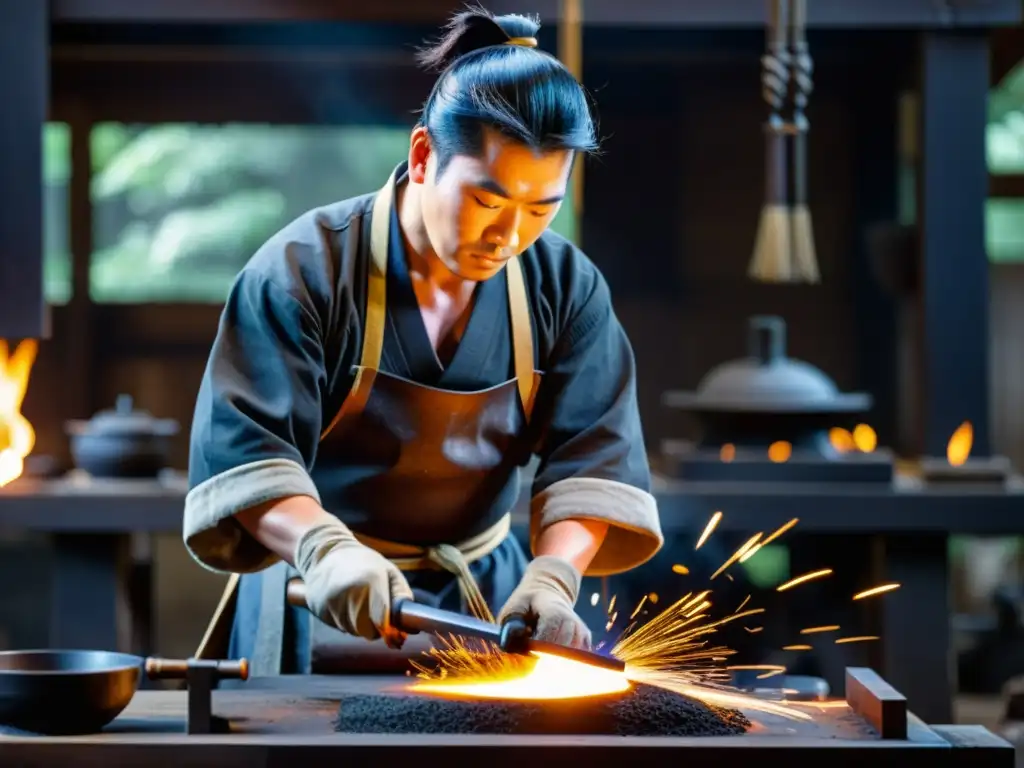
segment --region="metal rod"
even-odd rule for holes
[[[482,621],[474,617],[425,605],[405,599],[394,602],[391,619],[394,628],[409,634],[425,633],[436,634],[445,633],[482,640],[493,644],[504,651],[524,655],[543,653],[585,663],[620,672],[625,669],[625,664],[617,659],[594,652],[516,636],[509,642],[509,633],[504,633],[498,625]],[[293,579],[288,583],[286,591],[288,604],[306,608],[305,585],[301,580]]]

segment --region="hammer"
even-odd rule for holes
[[[407,634],[429,633],[434,634],[446,633],[490,642],[504,652],[520,655],[541,653],[587,664],[607,670],[622,673],[625,669],[625,663],[617,659],[592,651],[574,648],[555,643],[533,639],[533,628],[524,616],[511,616],[499,626],[470,616],[429,606],[404,598],[395,601],[392,606],[391,623],[398,630]],[[287,584],[287,603],[299,607],[307,607],[305,585],[301,580],[293,579]]]

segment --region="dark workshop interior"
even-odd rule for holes
[[[577,607],[597,636],[604,631],[609,594],[629,605],[652,593],[666,603],[700,588],[743,541],[799,518],[795,528],[712,585],[722,605],[753,595],[768,607],[761,632],[727,634],[745,664],[781,664],[789,674],[818,678],[842,697],[846,667],[870,667],[907,698],[907,708],[926,723],[977,724],[1024,744],[1024,73],[1024,6],[1019,2],[810,0],[807,37],[813,68],[805,174],[817,280],[764,280],[749,272],[765,197],[766,105],[761,85],[767,14],[763,0],[690,0],[686,3],[582,0],[582,80],[596,99],[605,152],[588,163],[553,226],[580,245],[605,275],[636,355],[640,406],[666,543],[654,560],[626,575],[586,581]],[[223,302],[238,271],[269,236],[311,207],[376,190],[408,151],[409,132],[433,80],[415,68],[412,52],[459,4],[449,0],[303,1],[206,0],[0,0],[0,92],[0,335],[9,353],[0,360],[0,448],[16,449],[19,425],[30,424],[36,441],[20,465],[0,460],[0,573],[15,587],[0,591],[0,649],[97,649],[177,659],[191,657],[221,596],[225,577],[198,567],[181,541],[190,421]],[[488,10],[541,15],[540,47],[556,54],[565,43],[566,5],[560,0],[493,0]],[[144,434],[161,455],[144,478],[115,477],[103,470],[104,450],[130,450],[131,443],[103,443],[109,435]],[[874,641],[784,651],[803,628],[828,624]],[[833,574],[799,591],[777,592],[781,582],[824,567]],[[901,588],[875,600],[851,601],[850,596],[884,582]],[[694,544],[715,512],[722,514],[715,535],[697,552]]]

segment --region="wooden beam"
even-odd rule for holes
[[[989,268],[985,240],[985,202],[990,191],[985,149],[989,79],[988,35],[980,31],[968,34],[936,32],[921,36],[921,154],[918,189],[923,311],[922,369],[923,373],[924,455],[944,458],[949,438],[963,421],[970,421],[974,429],[973,456],[989,456]]]
[[[0,110],[0,339],[49,336],[43,289],[43,206],[42,145],[48,98],[48,23],[46,3],[17,0],[0,0],[0,72],[7,73],[0,88],[3,106]]]
[[[293,21],[432,22],[441,21],[465,3],[461,0],[377,0],[369,4],[358,0],[145,0],[51,0],[52,16],[58,22],[109,22],[198,23]],[[899,28],[994,27],[1014,25],[1022,20],[1022,8],[1019,0],[945,0],[814,0],[808,7],[808,26],[814,28]],[[688,0],[679,3],[666,0],[586,0],[585,14],[588,25],[624,25],[711,28],[763,28],[765,21],[764,0]],[[538,14],[546,25],[560,20],[559,0],[489,0],[485,6],[494,13],[527,12]]]
[[[873,726],[882,739],[905,739],[907,735],[907,714],[906,699],[871,669],[863,668],[847,668],[845,697],[850,707]]]
[[[991,42],[990,83],[992,88],[998,87],[1003,80],[1020,62],[1024,56],[1024,27],[1012,27],[993,31]]]
[[[989,196],[993,198],[1024,198],[1024,174],[1010,174],[1000,175],[990,174],[989,179]]]

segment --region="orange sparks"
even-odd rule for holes
[[[746,562],[755,554],[763,548],[795,526],[799,520],[798,518],[793,518],[770,535],[765,539],[759,542],[743,555],[739,560],[741,564]]]
[[[812,645],[789,645],[782,648],[783,651],[807,651],[812,649]]]
[[[716,511],[711,517],[695,546],[695,550],[698,550],[707,540],[716,528],[722,518],[722,511]]]
[[[755,676],[757,680],[762,680],[766,679],[783,674],[787,671],[783,668],[784,669],[772,670],[767,672],[763,674]]]
[[[793,518],[767,537],[760,545],[762,547],[770,543],[795,526],[799,520],[798,518]]]
[[[753,634],[763,631],[763,627],[759,626],[760,627],[743,627],[748,633]]]
[[[736,450],[734,445],[730,443],[722,444],[720,451],[720,458],[723,463],[731,463],[735,458]]]
[[[789,460],[792,454],[792,445],[786,441],[776,441],[769,446],[768,451],[768,459],[774,463],[783,463]]]
[[[853,637],[839,638],[835,640],[835,644],[844,644],[862,642],[876,641],[880,639],[878,636],[855,636]]]
[[[807,573],[792,579],[778,586],[776,590],[780,592],[785,591],[796,586],[810,581],[828,576],[832,574],[832,569],[827,568]]]
[[[648,599],[651,603],[657,605],[659,598],[658,593],[652,592],[647,595]]]
[[[731,665],[726,667],[727,670],[734,671],[779,671],[784,672],[786,667],[779,665]]]
[[[800,630],[801,635],[820,633],[838,631],[841,627],[838,625],[825,625],[821,626],[811,627]]]
[[[637,604],[629,618],[631,620],[635,618],[640,612],[647,601],[648,596],[645,594]]]
[[[900,584],[896,583],[888,583],[863,591],[854,595],[852,599],[857,600],[863,599],[890,592],[900,588]]]
[[[969,458],[973,442],[973,429],[972,425],[969,421],[965,421],[956,429],[947,444],[947,459],[950,465],[955,466],[962,466]]]
[[[690,572],[688,568],[684,565],[680,564],[676,564],[672,566],[672,572],[681,575],[688,575]]]
[[[713,580],[750,550],[750,548],[757,544],[763,534],[759,532],[753,536],[743,545],[721,566],[710,578]]]

